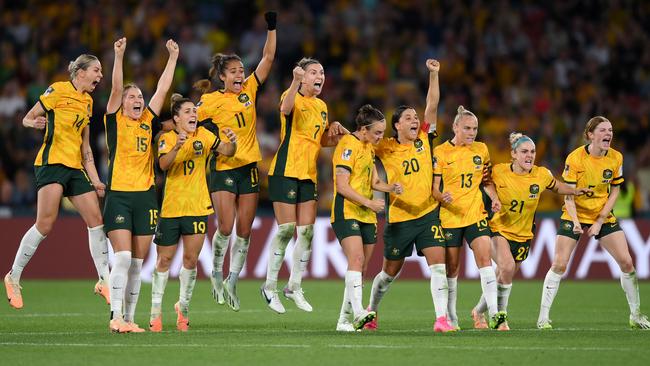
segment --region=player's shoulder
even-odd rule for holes
[[[492,169],[493,175],[508,174],[511,170],[511,164],[509,163],[501,163],[494,165]]]

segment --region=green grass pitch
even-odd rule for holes
[[[175,330],[175,314],[172,307],[178,296],[178,280],[171,279],[166,290],[163,319],[165,330],[159,334],[112,334],[108,332],[108,306],[92,293],[93,281],[23,281],[24,308],[18,312],[5,304],[0,307],[0,365],[88,365],[92,364],[139,365],[258,365],[412,365],[437,364],[451,365],[494,364],[550,365],[647,365],[650,358],[650,331],[631,330],[627,328],[628,308],[618,281],[598,282],[562,282],[551,316],[556,330],[540,331],[535,328],[541,290],[541,281],[520,281],[514,283],[509,308],[510,332],[474,331],[468,315],[480,293],[479,281],[460,281],[458,309],[463,331],[453,334],[435,334],[432,330],[434,315],[428,281],[396,281],[380,306],[379,331],[343,334],[334,331],[342,296],[343,281],[306,281],[304,289],[315,310],[310,314],[299,311],[289,300],[283,299],[287,313],[279,316],[268,309],[259,294],[260,281],[241,281],[239,287],[242,309],[238,314],[214,303],[210,296],[209,281],[203,280],[197,283],[190,310],[190,331],[184,335]],[[150,303],[150,287],[144,283],[135,321],[146,328]],[[650,282],[641,282],[642,311],[650,313]],[[366,283],[364,290],[366,304],[370,290],[370,283]]]

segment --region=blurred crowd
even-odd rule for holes
[[[272,72],[258,96],[258,135],[265,159],[260,163],[261,181],[279,144],[279,96],[290,84],[292,67],[302,56],[313,56],[322,62],[327,76],[322,97],[328,104],[330,118],[351,126],[357,108],[369,102],[382,109],[389,120],[395,106],[406,104],[414,106],[422,118],[428,79],[425,59],[435,58],[441,61],[440,83],[442,95],[439,114],[440,141],[451,137],[450,124],[460,103],[479,115],[479,139],[487,143],[494,163],[509,161],[508,133],[521,130],[537,142],[537,164],[547,166],[559,177],[567,154],[582,143],[582,131],[589,117],[602,114],[612,121],[615,132],[613,146],[624,153],[626,185],[620,203],[629,215],[649,215],[650,207],[650,3],[642,1],[466,1],[346,0],[282,1],[105,1],[0,1],[1,16],[0,37],[0,206],[19,212],[32,209],[37,198],[33,183],[33,161],[42,140],[42,132],[22,127],[21,119],[51,82],[68,79],[67,63],[83,53],[96,54],[102,62],[104,79],[93,95],[95,103],[91,125],[96,163],[105,177],[107,156],[103,128],[103,114],[110,88],[114,40],[125,35],[128,41],[125,63],[125,81],[134,81],[149,99],[167,59],[165,41],[171,37],[179,43],[181,54],[172,90],[197,100],[201,96],[191,88],[192,83],[207,76],[211,55],[216,52],[237,53],[242,57],[247,72],[252,72],[260,60],[266,33],[263,11],[274,8],[278,13],[278,46]],[[332,187],[331,151],[322,150],[319,175],[320,209],[329,211]],[[558,211],[562,199],[547,193],[540,204],[541,211]],[[264,186],[261,206],[269,208]]]

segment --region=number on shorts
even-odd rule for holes
[[[150,216],[150,226],[154,226],[157,225],[158,211],[157,209],[151,209],[149,210]]]
[[[199,222],[193,222],[194,232],[196,234],[204,234],[206,231],[206,226],[205,222],[201,222],[203,221]]]
[[[433,232],[435,240],[436,239],[444,239],[443,231],[442,227],[435,225],[434,224],[431,228],[432,233]]]
[[[259,183],[259,175],[257,167],[253,167],[250,172],[251,177],[251,183],[254,187],[255,186]]]
[[[526,259],[527,258],[530,247],[519,247],[517,250],[517,254],[515,258],[516,261],[522,261]]]
[[[488,227],[488,224],[487,219],[481,219],[477,224],[477,225],[479,229],[486,228]]]

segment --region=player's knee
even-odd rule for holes
[[[564,274],[567,268],[567,263],[565,262],[554,262],[552,266],[551,270],[557,274],[562,275]]]
[[[183,258],[183,267],[188,268],[196,268],[197,266],[198,259],[196,257],[187,255],[184,255]]]
[[[293,236],[295,230],[296,224],[293,222],[289,223],[285,224],[279,225],[277,234],[279,239],[284,243],[288,243],[291,239]]]
[[[634,264],[631,258],[627,258],[620,263],[620,266],[621,272],[626,273],[630,273],[634,271],[635,271]]]
[[[511,278],[514,274],[516,266],[514,261],[510,261],[510,262],[503,263],[499,265],[499,271],[503,277],[507,278]]]
[[[163,255],[159,254],[157,258],[157,260],[156,267],[159,272],[164,272],[168,270],[170,266],[172,260],[172,256]]]
[[[51,231],[53,227],[54,221],[54,220],[45,219],[43,220],[37,220],[35,227],[42,236],[47,236]]]
[[[354,267],[357,268],[362,268],[363,270],[364,264],[364,257],[363,253],[359,254],[352,254],[349,259],[349,265]]]
[[[232,231],[232,227],[228,227],[227,225],[223,225],[220,221],[219,223],[219,227],[218,229],[221,234],[228,237],[231,235]]]
[[[306,225],[299,227],[298,235],[304,237],[307,242],[311,243],[313,236],[314,232],[313,231],[313,225]]]

